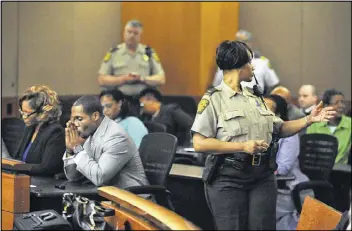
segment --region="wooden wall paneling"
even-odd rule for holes
[[[200,92],[195,92],[199,95],[202,95],[206,89],[212,82],[217,69],[215,55],[216,57],[216,48],[223,40],[233,40],[238,28],[239,2],[201,2],[201,17],[200,24],[201,22],[200,41],[200,76],[198,84],[200,85]]]
[[[134,19],[142,20],[144,31],[142,37],[142,42],[151,46],[156,49],[161,59],[166,75],[166,85],[160,88],[163,94],[178,94],[200,96],[204,93],[214,70],[214,57],[216,45],[222,40],[226,39],[228,34],[233,34],[237,29],[238,19],[238,3],[186,2],[123,2],[121,5],[121,21],[123,25],[129,20]]]

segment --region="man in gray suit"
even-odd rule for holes
[[[132,140],[120,125],[107,117],[103,116],[102,108],[99,99],[94,96],[82,96],[73,104],[71,112],[71,118],[65,130],[66,136],[66,151],[63,158],[66,177],[71,181],[74,181],[86,178],[90,180],[95,186],[104,186],[102,185],[114,186],[123,189],[133,186],[148,185],[148,183],[138,151]]]

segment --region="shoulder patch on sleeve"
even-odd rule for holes
[[[260,56],[260,59],[265,60],[266,60],[268,59],[264,56]]]
[[[112,53],[113,53],[118,50],[118,47],[113,47],[112,49],[111,47],[104,57],[103,61],[106,62],[107,62],[111,59]]]
[[[156,52],[154,51],[152,54],[152,56],[156,62],[160,62],[160,59]]]
[[[199,102],[197,109],[197,114],[202,114],[202,113],[209,104],[209,100],[204,98]]]
[[[108,51],[104,57],[103,61],[106,62],[108,62],[111,58],[111,53],[109,52]]]
[[[268,68],[271,69],[272,69],[272,67],[269,59],[264,56],[261,56],[260,59],[266,61],[267,63]]]

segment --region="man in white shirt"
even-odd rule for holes
[[[253,50],[254,56],[252,60],[252,64],[254,68],[254,73],[258,81],[259,85],[264,91],[264,93],[268,93],[275,87],[279,85],[279,79],[274,69],[271,67],[270,60],[260,54],[259,51]],[[243,30],[239,30],[236,34],[236,40],[244,42],[250,47],[252,47],[251,41],[252,39],[252,35],[250,32]],[[220,85],[223,78],[223,72],[218,68],[213,81],[212,86],[214,87]],[[243,82],[240,84],[244,87],[248,87],[252,88],[256,83],[254,77],[252,82]]]

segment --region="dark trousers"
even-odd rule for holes
[[[272,173],[269,177],[262,179],[252,187],[249,189],[242,189],[240,188],[230,180],[223,176],[219,176],[210,184],[205,184],[205,194],[208,205],[212,213],[215,224],[218,230],[276,230],[276,214],[277,186],[275,177]]]

